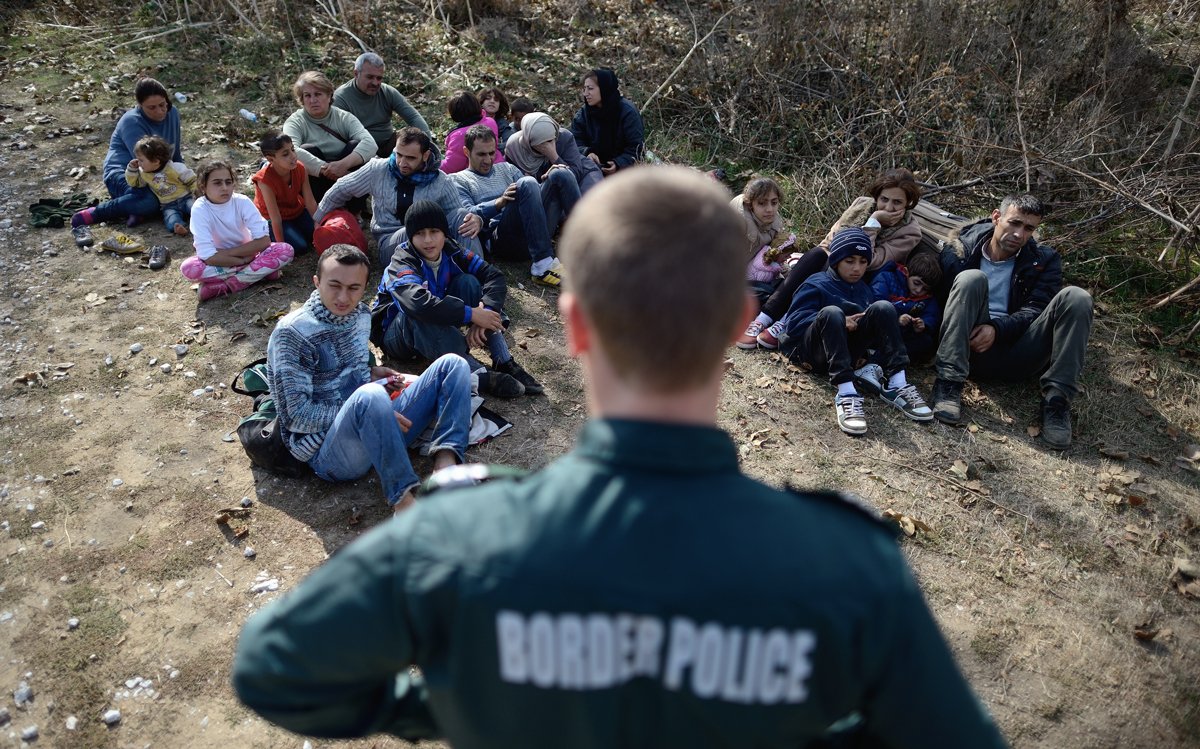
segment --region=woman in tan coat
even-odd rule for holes
[[[856,198],[835,223],[818,246],[800,256],[793,255],[791,268],[781,284],[764,304],[760,313],[736,342],[740,348],[751,349],[758,347],[773,349],[778,348],[778,334],[773,325],[786,314],[796,289],[811,275],[824,269],[827,263],[829,246],[835,234],[846,227],[861,227],[873,241],[873,254],[867,270],[868,278],[888,261],[904,263],[921,238],[921,230],[912,211],[920,200],[921,192],[911,172],[903,167],[886,171],[875,179],[867,189],[867,195]]]

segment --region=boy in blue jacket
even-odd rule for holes
[[[421,199],[408,208],[403,222],[407,238],[396,250],[378,288],[378,296],[372,312],[372,340],[392,359],[405,360],[418,357],[433,360],[446,353],[462,356],[478,376],[480,391],[503,398],[544,393],[542,386],[515,361],[504,338],[502,311],[507,291],[504,273],[451,239],[446,214],[438,203]],[[470,347],[487,347],[494,365],[487,369],[469,353]]]
[[[855,382],[917,421],[931,421],[932,412],[914,386],[907,382],[905,370],[909,360],[902,339],[896,308],[888,301],[874,301],[871,288],[863,279],[872,254],[872,241],[860,228],[845,228],[835,236],[830,246],[827,271],[809,276],[796,292],[787,315],[782,320],[785,335],[780,349],[794,361],[815,371],[828,371],[831,384],[836,388],[835,407],[839,429],[850,435],[863,435],[867,429],[862,397]],[[882,367],[869,364],[855,371],[854,361],[863,357],[869,348],[876,349],[883,363]]]
[[[935,349],[936,333],[941,317],[940,307],[932,293],[942,279],[940,260],[937,254],[930,252],[914,252],[903,265],[888,261],[877,273],[871,284],[875,300],[889,301],[896,308],[903,341],[910,358],[931,353]]]

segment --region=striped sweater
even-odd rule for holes
[[[360,304],[354,312],[344,316],[334,316],[323,304],[315,289],[303,306],[282,318],[270,336],[267,353],[270,388],[276,402],[281,433],[290,451],[297,459],[307,462],[315,456],[343,404],[355,390],[370,380],[370,352],[368,346],[370,315],[365,305]]]

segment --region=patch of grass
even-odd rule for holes
[[[28,658],[53,686],[55,709],[65,715],[73,714],[81,717],[78,727],[71,737],[72,746],[102,747],[115,745],[115,737],[98,721],[87,718],[99,715],[109,704],[107,693],[110,684],[117,676],[106,667],[119,636],[128,628],[116,605],[109,603],[97,588],[81,583],[69,587],[38,614],[41,626],[30,626],[14,643],[14,652],[28,653]],[[57,745],[55,735],[59,729],[47,726],[42,735],[51,745]],[[67,632],[66,621],[72,617],[80,619],[79,628]]]

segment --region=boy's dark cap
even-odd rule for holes
[[[830,245],[829,252],[828,266],[832,268],[845,259],[853,255],[860,255],[870,262],[873,250],[871,239],[861,228],[850,227],[842,229],[834,237]]]
[[[447,218],[444,211],[438,203],[427,200],[421,200],[413,203],[409,208],[405,216],[404,223],[407,235],[410,240],[423,229],[432,228],[440,230],[446,236],[450,235]]]

